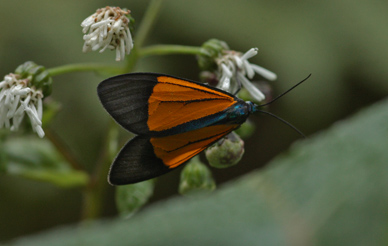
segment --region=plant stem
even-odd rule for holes
[[[181,54],[198,55],[202,54],[203,50],[201,47],[192,46],[176,45],[152,45],[154,46],[149,46],[139,50],[138,53],[139,57],[141,57],[153,55],[162,55],[177,54]]]
[[[104,71],[105,72],[115,73],[119,73],[124,69],[121,67],[111,65],[95,63],[76,63],[74,64],[69,64],[52,68],[46,70],[51,76],[55,76],[73,72],[80,72],[91,71],[100,72]]]
[[[138,29],[137,30],[134,41],[134,47],[129,56],[127,56],[126,61],[124,72],[131,72],[134,68],[139,57],[138,55],[138,51],[142,46],[143,44],[150,32],[159,12],[162,2],[162,0],[152,0],[149,5],[146,11]]]
[[[62,155],[66,160],[72,167],[73,169],[78,170],[83,170],[85,169],[81,166],[76,158],[70,150],[68,146],[62,141],[56,133],[49,128],[45,129],[46,136],[55,147],[59,153],[63,154]]]
[[[149,33],[152,28],[152,27],[155,22],[161,6],[162,2],[162,0],[152,0],[149,5],[142,20],[137,32],[135,36],[134,43],[138,48],[141,48]]]
[[[118,150],[118,127],[114,121],[112,120],[108,131],[102,148],[103,150],[100,157],[97,159],[99,160],[93,173],[90,180],[89,185],[85,188],[83,207],[83,215],[82,213],[83,220],[91,220],[100,217],[103,209],[103,203],[107,190],[109,186],[106,180],[107,173],[109,172],[109,168],[111,164],[111,161]]]

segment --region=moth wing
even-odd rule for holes
[[[122,149],[114,161],[110,170],[108,179],[111,184],[116,185],[129,184],[138,182],[157,177],[170,171],[191,159],[193,157],[201,152],[227,134],[238,127],[238,125],[217,125],[207,127],[192,131],[164,137],[151,138],[146,136],[137,136],[128,142]]]
[[[147,123],[149,127],[150,131],[161,132],[165,131],[172,133],[168,130],[175,128],[174,134],[182,132],[186,130],[192,130],[213,124],[212,120],[217,121],[216,117],[211,117],[221,112],[235,104],[237,99],[232,95],[224,91],[196,82],[173,77],[161,75],[157,77],[158,82],[155,86],[149,100],[148,115],[148,119]],[[188,123],[191,127],[181,127]],[[201,120],[205,118],[212,118],[209,120]],[[191,122],[197,122],[192,125]]]
[[[110,169],[108,177],[108,182],[113,185],[120,185],[136,183],[162,175],[172,170],[166,166],[164,164],[154,153],[154,149],[150,142],[150,138],[146,136],[136,136],[127,143],[121,150],[114,161]]]
[[[134,73],[121,75],[107,79],[100,83],[98,87],[98,94],[102,104],[109,114],[122,126],[126,129],[139,135],[161,136],[175,134],[194,129],[181,126],[196,120],[196,129],[207,125],[210,121],[200,122],[202,118],[209,117],[226,109],[235,104],[237,99],[232,95],[221,90],[193,81],[186,80],[162,74],[144,73]],[[172,131],[167,131],[175,127],[177,130]]]
[[[125,74],[106,79],[99,84],[97,89],[98,95],[103,106],[106,110],[121,126],[130,131],[137,134],[148,134],[149,131],[147,123],[148,117],[148,101],[154,87],[157,83],[154,76],[150,74],[140,74]]]

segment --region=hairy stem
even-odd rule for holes
[[[139,48],[141,48],[144,43],[154,24],[159,13],[160,7],[161,9],[162,0],[152,0],[149,5],[143,18],[137,32],[134,40],[134,44]]]
[[[202,54],[203,50],[201,47],[192,46],[176,45],[152,45],[154,46],[149,46],[139,50],[138,53],[139,57],[141,57],[153,55],[161,55],[180,54],[198,55]]]
[[[114,156],[118,150],[118,127],[114,121],[112,120],[103,145],[101,155],[98,159],[95,170],[91,177],[89,184],[86,188],[84,193],[83,214],[82,213],[83,220],[91,220],[100,217],[103,210],[103,202],[107,192],[109,185],[107,181],[107,176],[111,162]]]
[[[77,63],[73,64],[69,64],[47,69],[47,72],[52,76],[62,75],[63,74],[75,72],[86,72],[88,71],[101,72],[103,71],[111,73],[120,73],[123,69],[122,67],[104,64],[94,63]]]

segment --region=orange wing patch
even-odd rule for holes
[[[153,87],[153,91],[148,101],[148,119],[147,123],[150,131],[163,131],[184,123],[194,120],[222,111],[231,106],[236,102],[234,98],[224,93],[187,81],[165,76],[160,76],[158,79],[159,83]]]
[[[159,138],[151,138],[150,141],[154,148],[154,152],[156,156],[162,160],[164,164],[170,168],[174,168],[182,164],[201,152],[205,149],[210,145],[218,140],[238,127],[238,125],[215,125],[188,132]]]

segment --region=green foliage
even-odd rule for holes
[[[351,119],[338,123],[328,130],[310,139],[301,141],[293,146],[290,151],[275,160],[265,169],[254,172],[219,189],[210,196],[197,197],[197,199],[176,198],[159,204],[128,221],[115,220],[101,224],[96,224],[87,228],[66,228],[33,237],[29,237],[14,243],[13,245],[94,245],[265,245],[361,245],[388,245],[387,233],[388,223],[388,170],[387,166],[388,154],[388,99],[359,113]]]
[[[149,198],[153,195],[154,187],[154,180],[153,179],[145,181],[138,183],[129,185],[119,186],[116,189],[116,205],[119,212],[122,217],[127,218],[131,217],[134,214],[143,206],[148,202]]]
[[[195,195],[200,194],[204,192],[209,192],[213,191],[216,187],[216,185],[211,172],[205,164],[201,162],[198,156],[196,156],[190,160],[188,164],[186,164],[182,171],[180,176],[179,193],[183,195]]]
[[[47,182],[63,187],[84,186],[88,181],[88,177],[86,173],[73,169],[54,148],[49,141],[44,139],[32,138],[27,138],[13,138],[6,141],[6,144],[3,145],[0,152],[1,160],[0,166],[4,166],[7,174],[15,175],[35,180]]]

